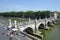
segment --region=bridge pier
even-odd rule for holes
[[[49,30],[49,27],[47,25],[47,18],[45,18],[45,29]]]
[[[47,26],[45,26],[45,29],[49,30],[49,27]]]
[[[35,18],[35,32],[34,33],[38,32],[37,31],[37,18]]]

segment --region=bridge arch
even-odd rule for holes
[[[55,24],[55,22],[56,21],[52,20],[52,23]]]
[[[26,33],[33,33],[33,29],[31,27],[27,27],[25,30]]]
[[[51,24],[51,22],[49,20],[47,23],[47,26],[50,26]]]
[[[44,24],[42,23],[41,23],[38,28],[39,29],[43,29],[44,28]]]

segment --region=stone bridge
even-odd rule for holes
[[[54,16],[54,17],[47,18],[43,19],[38,19],[38,21],[36,17],[35,20],[30,20],[30,19],[29,17],[29,22],[28,22],[19,23],[21,22],[17,23],[16,19],[14,24],[13,24],[15,28],[15,29],[12,30],[19,29],[19,31],[24,32],[27,30],[27,29],[32,31],[33,33],[38,30],[42,28],[45,29],[49,29],[49,27],[47,26],[52,25],[56,22],[57,18],[56,12]],[[9,25],[8,23],[9,26],[7,27],[11,28],[12,26],[11,19],[9,19]]]
[[[21,23],[19,22],[18,24],[17,21],[15,20],[15,23],[13,24],[13,23],[11,23],[11,19],[9,19],[9,22],[6,22],[4,19],[3,20],[0,20],[0,22],[1,22],[6,25],[10,28],[12,27],[12,25],[14,25],[15,29],[19,28],[19,31],[23,32],[26,31],[26,29],[30,28],[32,32],[33,31],[33,32],[38,31],[39,29],[43,28],[43,29],[49,29],[49,27],[48,27],[49,25],[53,25],[56,22],[56,19],[54,17],[51,17],[51,18],[39,19],[37,20],[36,18],[35,20],[30,20],[30,18],[29,18],[29,22],[23,22],[23,23]],[[4,21],[3,20],[4,20]],[[4,21],[5,21],[5,22]],[[6,22],[6,23],[5,22]],[[9,25],[9,26],[8,25]]]
[[[39,20],[35,19],[34,21],[30,21],[29,19],[29,22],[21,23],[21,26],[19,22],[19,28],[21,32],[22,30],[22,32],[26,31],[26,29],[30,28],[32,30],[30,31],[36,32],[34,31],[41,29],[39,28],[48,29],[50,28],[47,26],[52,25],[56,22],[55,18],[46,18],[44,19],[37,19]]]

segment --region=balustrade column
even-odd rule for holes
[[[17,28],[17,21],[15,19],[15,28]]]
[[[41,17],[39,17],[39,21],[41,21]]]
[[[45,19],[45,29],[47,24],[46,23],[46,16]]]
[[[7,27],[11,28],[12,27],[11,20],[10,18],[9,21],[9,26]]]
[[[30,16],[29,18],[29,23],[31,23]]]

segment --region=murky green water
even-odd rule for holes
[[[53,28],[51,28],[53,29],[48,32],[47,33],[47,34],[44,40],[60,40],[60,27],[56,26]]]

